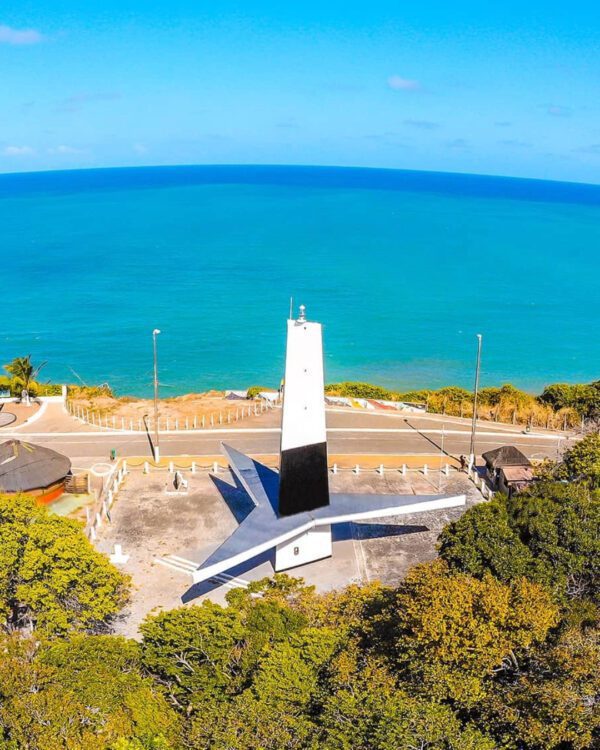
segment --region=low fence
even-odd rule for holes
[[[203,429],[208,429],[233,424],[253,416],[258,416],[263,413],[277,408],[276,404],[261,400],[260,402],[254,401],[247,405],[239,407],[217,411],[208,414],[180,417],[158,417],[157,422],[158,432],[184,431]],[[154,418],[149,415],[136,418],[106,414],[83,407],[70,401],[65,405],[69,414],[83,423],[104,429],[119,431],[129,431],[152,432],[155,428]]]
[[[93,506],[86,508],[86,533],[91,542],[97,538],[98,529],[106,521],[110,522],[111,508],[123,483],[130,472],[141,472],[145,474],[158,473],[175,477],[176,473],[186,472],[192,475],[204,472],[215,474],[230,472],[227,460],[221,456],[205,456],[196,458],[186,457],[164,458],[158,463],[141,457],[133,457],[118,460],[103,477],[103,485]],[[449,456],[447,461],[435,456],[429,456],[427,462],[423,462],[423,457],[414,456],[410,461],[383,463],[378,463],[361,456],[362,464],[351,457],[343,457],[330,463],[328,469],[331,474],[350,473],[355,475],[376,474],[381,476],[392,473],[407,477],[410,473],[420,474],[426,477],[433,475],[449,477],[451,473],[459,474],[463,471],[458,463]],[[467,476],[480,491],[484,500],[492,499],[494,494],[484,477],[480,476],[473,466],[466,469]],[[275,455],[255,456],[261,463],[272,468],[278,468],[278,457]]]

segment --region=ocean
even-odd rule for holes
[[[285,325],[290,303],[306,305],[308,318],[324,323],[326,381],[364,380],[399,389],[460,385],[472,387],[477,333],[483,334],[482,385],[512,383],[535,392],[552,382],[583,382],[600,378],[600,186],[480,176],[391,170],[282,166],[197,166],[111,169],[0,175],[0,237],[2,320],[0,328],[0,365],[29,352],[36,362],[47,361],[42,380],[111,384],[118,394],[149,395],[152,389],[152,329],[161,329],[158,344],[161,396],[218,388],[279,385],[284,361]]]

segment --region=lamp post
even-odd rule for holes
[[[477,334],[478,344],[476,366],[475,380],[474,389],[473,410],[472,424],[470,446],[470,466],[475,465],[475,440],[476,432],[477,410],[480,369],[481,360],[482,338],[482,334]]]
[[[153,446],[154,460],[157,464],[160,459],[158,420],[158,377],[157,354],[157,336],[162,332],[158,329],[154,329],[152,333],[153,339],[153,368],[154,375],[153,379],[154,389],[154,441]]]

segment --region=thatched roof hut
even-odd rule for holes
[[[64,482],[71,469],[71,462],[68,458],[57,452],[47,448],[18,440],[8,440],[0,445],[0,493],[24,493],[36,495],[41,502],[49,502],[59,496],[64,490]]]

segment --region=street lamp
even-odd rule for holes
[[[482,334],[477,334],[478,343],[476,367],[474,390],[473,411],[470,447],[470,466],[475,465],[475,441],[476,431],[477,409],[479,383],[482,343]]]
[[[154,437],[153,450],[155,463],[158,463],[160,459],[158,423],[158,377],[157,354],[157,336],[162,332],[158,329],[154,329],[152,332],[153,340],[153,354],[154,376],[153,380],[154,386]]]

